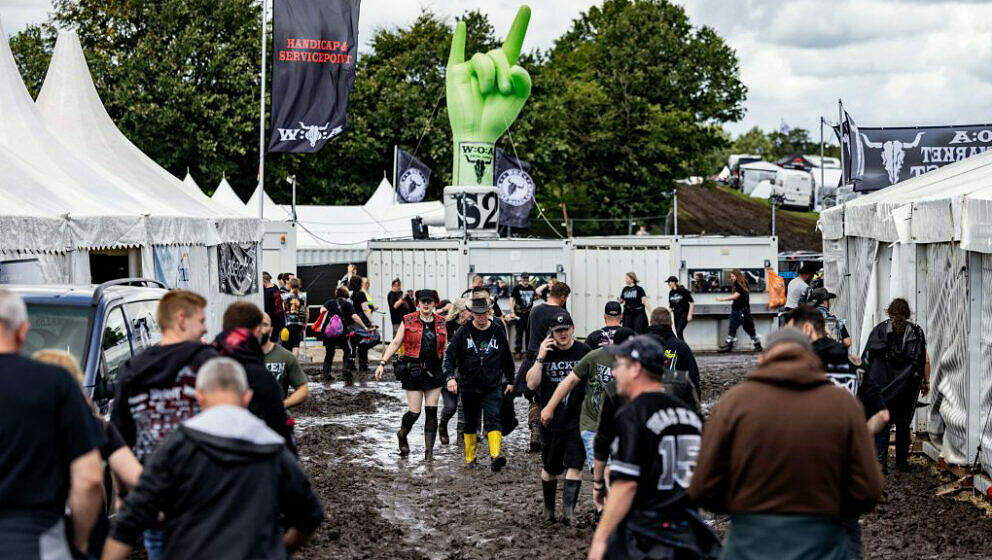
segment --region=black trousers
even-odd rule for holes
[[[328,338],[324,340],[324,344],[326,351],[322,369],[324,374],[332,372],[333,362],[337,349],[341,349],[343,355],[344,369],[354,369],[352,355],[352,350],[347,337],[341,336],[342,337]]]
[[[676,334],[678,338],[684,340],[683,334],[688,322],[688,313],[684,314],[676,314],[674,318],[675,330]]]
[[[756,332],[754,323],[750,311],[732,311],[730,315],[730,319],[728,336],[731,338],[735,338],[739,327],[743,327],[744,330],[753,340],[756,336]]]
[[[464,433],[464,407],[460,405],[458,395],[449,391],[445,388],[442,388],[442,400],[443,406],[440,418],[442,423],[446,423],[457,414],[457,427],[458,431]],[[475,423],[478,424],[478,418]]]
[[[895,440],[896,456],[896,465],[903,464],[908,461],[911,442],[911,420],[902,422],[901,418],[899,422],[889,422],[875,437],[876,448],[879,460],[884,463],[887,463],[890,434],[890,430],[894,423],[896,434]]]
[[[465,414],[465,433],[476,433],[478,429],[480,410],[482,413],[485,433],[501,430],[500,416],[502,401],[502,396],[499,387],[485,392],[461,392],[461,398]]]
[[[519,319],[517,321],[515,331],[514,352],[520,353],[525,348],[526,348],[529,341],[528,322],[529,316],[529,312],[518,315]]]

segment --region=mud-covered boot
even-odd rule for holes
[[[728,353],[732,351],[736,339],[731,337],[727,337],[724,343],[718,347],[717,353]]]
[[[551,523],[555,521],[555,505],[557,489],[557,479],[549,481],[542,480],[542,485],[544,508],[544,521]]]
[[[759,336],[758,338],[757,336],[752,338],[753,350],[754,352],[758,352],[759,353],[763,351],[763,348]]]
[[[578,499],[581,484],[581,480],[570,480],[566,479],[564,483],[562,500],[563,506],[563,520],[566,525],[574,524],[575,520],[575,509]]]
[[[530,437],[529,452],[534,453],[541,451],[541,440],[540,435],[539,428],[536,422],[529,422],[530,433]]]
[[[419,413],[415,413],[408,411],[404,415],[401,422],[401,427],[397,433],[400,455],[405,456],[409,455],[410,449],[407,437],[416,421],[419,417]]]
[[[442,415],[439,425],[438,432],[439,440],[442,445],[449,445],[450,441],[448,431],[448,422],[450,419],[445,419]]]
[[[425,436],[425,460],[429,462],[433,460],[433,451],[438,429],[438,407],[425,406],[425,426],[424,430]]]

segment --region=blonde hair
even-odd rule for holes
[[[362,277],[362,290],[367,292],[370,286],[370,281],[368,277]]]
[[[447,322],[457,322],[457,319],[462,312],[467,311],[469,300],[466,298],[458,298],[452,302],[450,310],[445,319]]]
[[[632,271],[625,274],[632,280],[635,285],[639,284],[639,280],[635,272]]]
[[[178,312],[182,312],[187,317],[192,317],[197,311],[205,308],[207,304],[206,299],[196,293],[189,291],[176,289],[170,291],[164,295],[158,304],[156,316],[160,329],[165,330],[174,327],[175,317]]]
[[[32,359],[38,362],[49,364],[61,367],[69,372],[76,380],[78,384],[82,385],[84,381],[84,376],[77,360],[69,353],[65,351],[57,349],[42,349],[37,351],[32,355]]]

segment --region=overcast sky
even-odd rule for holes
[[[748,86],[747,113],[743,120],[726,127],[736,134],[756,125],[767,129],[778,129],[781,122],[810,129],[816,138],[820,115],[836,120],[838,97],[861,126],[889,126],[939,124],[972,124],[992,122],[992,1],[803,0],[683,0],[693,24],[712,26],[737,51],[744,83]],[[476,7],[488,13],[499,34],[505,31],[515,14],[518,2],[466,0],[365,0],[362,5],[360,35],[366,40],[377,27],[404,25],[412,21],[424,5],[449,18]],[[533,13],[524,49],[549,47],[580,13],[596,2],[589,0],[529,0]],[[51,0],[0,0],[0,17],[8,34],[15,32],[32,22],[44,21]]]

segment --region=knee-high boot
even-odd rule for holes
[[[425,436],[425,461],[433,461],[433,450],[438,429],[438,418],[437,420],[438,407],[425,406],[425,426],[424,430]]]
[[[397,434],[399,445],[400,455],[405,456],[409,454],[410,450],[407,437],[413,426],[421,414],[408,411],[404,415],[401,422],[401,427]]]

